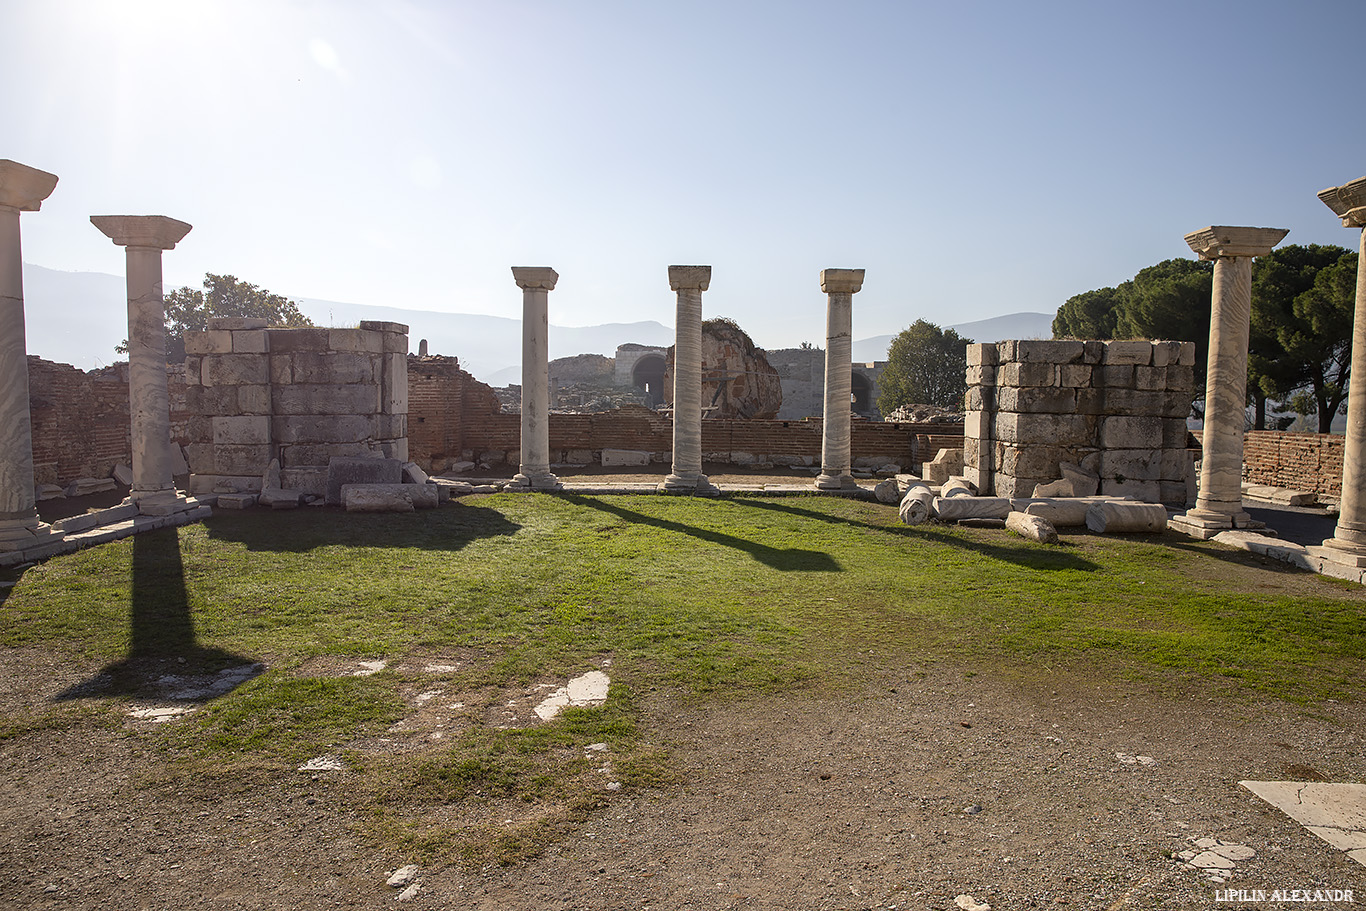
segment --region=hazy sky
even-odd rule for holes
[[[550,298],[551,321],[565,326],[650,319],[673,325],[668,264],[712,264],[704,313],[736,318],[766,348],[824,338],[824,303],[817,277],[823,267],[866,267],[866,286],[855,299],[855,337],[898,331],[919,317],[946,325],[1017,311],[1050,311],[1077,292],[1117,283],[1158,260],[1191,255],[1182,235],[1209,224],[1290,227],[1287,243],[1357,243],[1314,194],[1366,174],[1366,122],[1357,43],[1366,29],[1364,2],[857,2],[706,2],[305,0],[1,0],[1,155],[61,177],[42,211],[23,216],[24,260],[55,269],[122,273],[123,253],[87,222],[90,214],[164,214],[193,223],[193,232],[164,258],[168,287],[198,283],[206,271],[227,272],[289,295],[410,308],[521,316],[510,265],[553,265],[562,278]]]

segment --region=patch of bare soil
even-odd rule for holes
[[[122,725],[123,704],[91,699],[89,721],[0,739],[0,907],[156,909],[371,908],[406,897],[403,907],[444,909],[649,908],[957,909],[964,894],[995,908],[1213,908],[1217,889],[1349,888],[1366,897],[1366,870],[1236,785],[1240,779],[1361,780],[1366,714],[1360,705],[1327,704],[1309,712],[1271,699],[1232,698],[1199,684],[1158,691],[1143,682],[1101,688],[1062,673],[1020,680],[1004,674],[937,668],[924,672],[892,669],[861,693],[751,699],[699,706],[655,694],[642,696],[653,738],[672,748],[682,781],[665,791],[610,794],[588,820],[540,857],[511,868],[464,869],[454,862],[423,865],[404,890],[384,884],[389,874],[412,859],[364,844],[348,773],[259,770],[197,783],[167,773],[147,725]],[[0,708],[42,713],[46,702],[92,674],[29,652],[7,652]],[[1222,884],[1173,858],[1203,838],[1245,847]],[[442,684],[421,681],[430,659],[411,659],[416,698]],[[502,807],[491,801],[449,811],[497,820]],[[486,707],[532,695],[487,694]],[[527,807],[508,823],[525,826]]]

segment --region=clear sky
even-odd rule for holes
[[[205,271],[228,272],[286,295],[422,309],[521,316],[510,265],[553,265],[562,277],[550,300],[551,322],[567,326],[650,319],[673,325],[668,264],[712,264],[704,313],[735,318],[766,348],[824,338],[820,268],[866,267],[865,289],[855,298],[855,337],[895,332],[921,317],[945,325],[1019,311],[1050,311],[1077,292],[1117,283],[1158,260],[1190,254],[1182,235],[1209,224],[1290,227],[1287,243],[1357,243],[1314,194],[1366,174],[1366,107],[1359,66],[1366,2],[905,2],[510,0],[0,0],[6,50],[0,57],[0,155],[56,173],[61,180],[42,210],[23,217],[24,260],[54,269],[122,273],[123,255],[87,221],[90,214],[166,214],[195,228],[164,260],[168,287],[199,283]]]

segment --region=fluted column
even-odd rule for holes
[[[1366,262],[1366,231],[1362,231],[1359,246],[1360,252],[1355,299],[1349,391],[1339,514],[1334,536],[1323,541],[1323,552],[1332,560],[1366,567],[1366,483],[1366,273],[1361,264]],[[1366,227],[1366,176],[1341,186],[1326,189],[1317,196],[1339,216],[1344,227],[1361,229]]]
[[[865,273],[864,269],[826,269],[821,272],[821,289],[828,295],[824,409],[823,414],[821,472],[815,481],[816,487],[823,490],[846,490],[858,487],[851,475],[851,418],[852,296],[861,289]]]
[[[668,267],[670,286],[677,294],[674,372],[672,470],[660,487],[660,491],[714,494],[718,491],[702,472],[701,391],[702,382],[701,355],[702,292],[708,288],[711,275],[711,266],[675,266]]]
[[[163,216],[91,216],[91,222],[117,245],[126,247],[129,338],[130,407],[133,481],[131,499],[143,514],[163,515],[186,508],[183,498],[179,497],[174,487],[170,432],[170,414],[165,351],[166,344],[163,293],[162,252],[171,249],[192,229],[190,224]]]
[[[520,469],[508,488],[527,490],[553,490],[562,488],[562,483],[549,469],[548,314],[548,292],[554,289],[558,276],[554,269],[547,267],[512,267],[514,279],[523,292],[523,318],[520,453]]]
[[[52,537],[51,529],[39,520],[36,508],[22,278],[20,212],[38,211],[59,180],[55,175],[5,159],[0,160],[0,551],[21,550]]]
[[[1216,226],[1190,233],[1184,238],[1201,259],[1214,261],[1214,271],[1199,492],[1196,506],[1171,521],[1174,529],[1203,538],[1212,537],[1218,530],[1256,525],[1242,507],[1242,470],[1250,322],[1252,257],[1265,255],[1288,234],[1288,229]]]

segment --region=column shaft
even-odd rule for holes
[[[129,339],[130,404],[133,482],[131,495],[135,504],[172,502],[176,497],[170,448],[170,417],[165,350],[165,329],[161,248],[130,246],[126,249]]]
[[[816,485],[824,489],[835,489],[854,486],[851,474],[851,415],[852,293],[843,291],[828,292],[826,349],[821,470]]]
[[[1366,270],[1358,267],[1352,342],[1351,372],[1352,381],[1349,386],[1339,520],[1333,538],[1323,543],[1327,546],[1335,547],[1358,554],[1366,554],[1366,485]],[[1366,262],[1366,231],[1362,231],[1360,240],[1361,262]]]
[[[20,211],[15,207],[0,206],[0,521],[37,525],[34,485],[30,407],[22,282],[22,261],[20,235]]]
[[[672,463],[673,474],[681,478],[698,478],[702,473],[701,430],[701,289],[685,288],[677,292],[674,386],[673,450]]]
[[[548,291],[538,288],[523,289],[522,390],[520,453],[520,473],[532,479],[541,478],[550,474],[548,421],[549,417],[548,373]]]
[[[1242,508],[1242,470],[1250,315],[1252,258],[1248,256],[1221,256],[1215,260],[1200,483],[1196,509],[1190,513],[1196,517],[1226,517],[1230,525],[1244,525],[1249,518]]]

